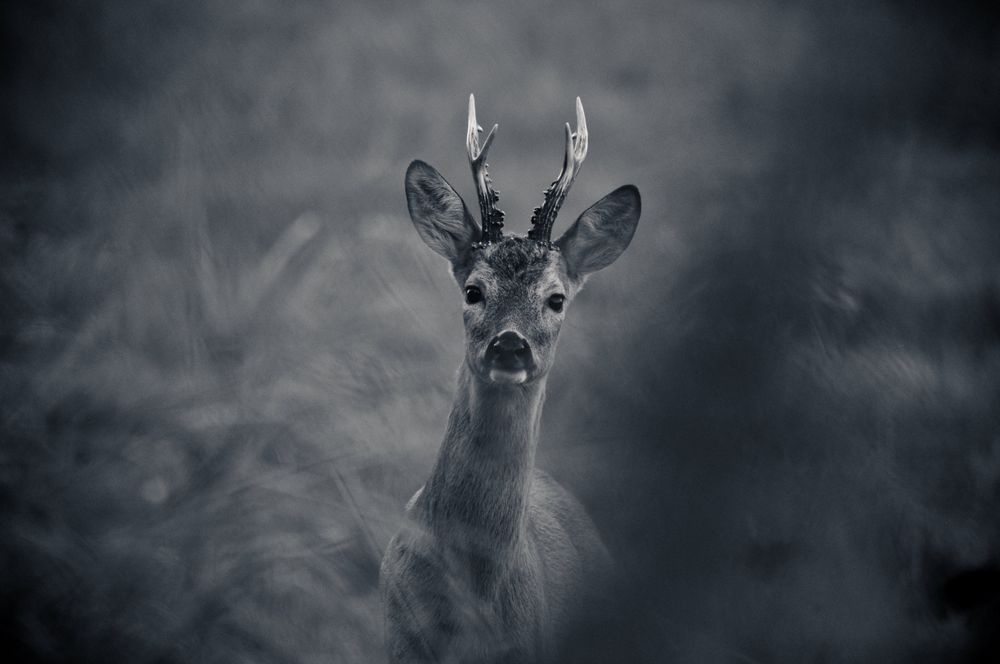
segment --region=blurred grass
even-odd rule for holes
[[[617,185],[634,181],[643,193],[644,215],[636,242],[621,262],[593,279],[570,314],[550,385],[541,462],[586,501],[627,574],[615,611],[580,639],[574,661],[906,661],[957,657],[982,625],[943,610],[935,595],[940,573],[997,560],[998,436],[998,143],[990,125],[998,104],[993,24],[965,14],[860,4],[838,11],[816,4],[703,2],[511,3],[261,3],[29,3],[5,6],[0,211],[2,449],[0,453],[4,634],[22,659],[38,661],[380,661],[381,629],[375,586],[380,551],[433,460],[462,352],[459,306],[445,267],[421,245],[405,217],[401,175],[413,157],[431,161],[469,198],[463,142],[465,98],[475,91],[484,123],[500,122],[492,169],[512,231],[520,232],[559,165],[561,130],[577,94],[585,101],[593,140],[588,162],[563,212],[563,223]]]

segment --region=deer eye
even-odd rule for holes
[[[563,294],[552,294],[548,299],[548,305],[553,311],[558,312],[562,312],[565,299],[565,297]]]
[[[479,287],[475,286],[467,286],[465,289],[465,302],[471,305],[482,301],[483,295]]]

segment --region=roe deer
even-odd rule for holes
[[[583,507],[551,478],[533,467],[546,381],[565,311],[588,274],[612,264],[631,242],[640,214],[639,190],[630,185],[617,189],[586,210],[557,242],[550,239],[553,221],[587,153],[588,134],[582,104],[576,99],[577,131],[566,125],[566,150],[561,176],[545,191],[544,204],[536,209],[528,237],[502,236],[503,215],[486,169],[485,158],[498,126],[494,126],[480,147],[474,100],[470,95],[467,147],[480,205],[482,228],[473,219],[459,195],[435,169],[420,160],[411,163],[405,176],[409,216],[424,242],[447,259],[464,297],[465,355],[444,439],[430,477],[407,505],[407,526],[391,540],[381,564],[381,582],[390,660],[394,662],[531,662],[549,657],[573,610],[610,569],[610,558]]]

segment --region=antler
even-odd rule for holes
[[[539,242],[551,243],[551,231],[557,214],[586,156],[588,145],[588,134],[585,116],[581,100],[577,96],[576,102],[577,130],[573,133],[568,122],[565,126],[566,138],[566,148],[562,170],[559,176],[544,192],[544,201],[542,206],[535,208],[531,221],[532,227],[527,236]]]
[[[482,224],[482,233],[481,242],[486,243],[499,242],[502,236],[504,212],[495,205],[499,199],[499,192],[495,191],[487,171],[486,156],[499,125],[495,124],[480,147],[479,136],[482,128],[477,124],[474,95],[470,94],[468,117],[467,148],[470,164],[478,195]]]

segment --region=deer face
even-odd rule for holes
[[[640,198],[635,186],[620,187],[584,212],[556,243],[520,237],[502,237],[487,243],[480,242],[484,235],[457,193],[433,167],[416,160],[407,170],[406,189],[410,216],[421,238],[432,249],[449,260],[462,298],[466,345],[465,361],[477,378],[499,385],[515,385],[533,382],[546,375],[552,365],[556,343],[564,316],[587,275],[612,263],[630,244],[640,213]]]
[[[466,265],[455,274],[463,293],[464,303],[463,313],[466,341],[466,362],[478,377],[496,383],[518,384],[532,381],[546,374],[551,365],[557,338],[567,306],[578,286],[569,276],[561,253],[527,239],[510,237],[472,252]]]

